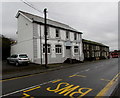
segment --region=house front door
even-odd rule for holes
[[[66,58],[71,58],[71,46],[66,46],[66,50],[65,55],[66,53]]]

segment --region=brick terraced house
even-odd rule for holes
[[[109,47],[101,43],[96,42],[84,39],[82,39],[83,45],[84,61],[85,60],[93,60],[104,59],[109,58]]]

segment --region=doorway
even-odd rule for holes
[[[66,58],[71,58],[71,46],[66,46],[66,53],[65,51],[66,55]]]

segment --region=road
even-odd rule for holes
[[[14,78],[7,80],[2,81],[2,85],[3,87],[2,91],[3,95],[2,97],[7,97],[9,98],[11,96],[18,96],[22,98],[27,98],[25,97],[34,98],[37,96],[69,96],[73,97],[82,96],[93,96],[93,97],[99,94],[102,89],[118,74],[118,59],[106,59],[108,60],[104,60],[96,61],[84,64],[76,64],[77,66],[64,69],[57,70],[39,74],[35,75],[31,75],[18,78]]]

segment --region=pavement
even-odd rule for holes
[[[28,65],[24,65],[16,66],[12,64],[8,65],[6,61],[3,61],[2,64],[2,80],[5,80],[6,79],[18,77],[25,76],[33,74],[37,74],[46,72],[51,71],[58,70],[70,67],[74,67],[76,65],[77,67],[78,64],[66,64],[68,63],[60,64],[49,64],[48,67],[50,68],[46,68],[44,67],[46,66],[42,65],[31,63]],[[81,63],[80,63],[81,65],[83,64]],[[85,62],[88,63],[90,62]]]
[[[120,98],[120,81],[115,88],[111,95],[112,96],[116,97],[119,96],[119,98]]]
[[[13,78],[26,76],[36,74],[43,73],[51,71],[63,69],[71,67],[72,68],[73,66],[73,70],[75,66],[78,67],[76,66],[81,66],[89,64],[95,63],[103,61],[103,62],[106,60],[101,60],[99,61],[85,62],[84,63],[72,64],[57,64],[47,65],[50,67],[47,69],[43,66],[45,65],[31,64],[27,65],[29,66],[21,66],[17,67],[13,65],[7,65],[6,61],[3,61],[2,64],[2,80]],[[114,93],[112,95],[112,96],[116,96],[114,95],[118,96],[118,91],[120,91],[119,85],[118,87],[117,83],[114,87]],[[115,86],[117,85],[117,87]],[[113,92],[113,88],[112,91]]]

